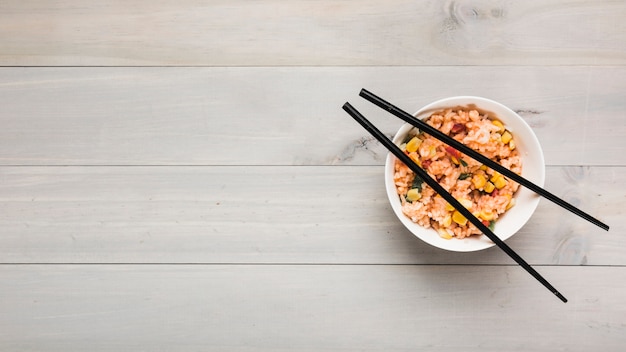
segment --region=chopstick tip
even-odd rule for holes
[[[354,110],[354,109],[350,103],[348,102],[347,102],[343,104],[342,109],[345,111],[349,113]]]

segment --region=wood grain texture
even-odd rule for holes
[[[345,0],[232,0],[34,1],[0,0],[0,351],[432,351],[623,351],[626,342],[625,267],[626,135],[626,2],[607,0],[510,1],[506,0]],[[384,150],[340,109],[349,100],[387,134],[394,134],[401,122],[356,96],[363,86],[411,112],[436,99],[456,95],[479,95],[499,101],[515,110],[534,128],[548,161],[546,188],[611,225],[607,233],[543,200],[528,225],[507,242],[570,300],[563,304],[495,247],[476,253],[452,253],[430,247],[403,229],[391,210],[383,186]]]
[[[549,165],[626,165],[626,139],[622,138],[626,131],[626,110],[626,67],[439,67],[299,68],[269,67],[259,68],[0,68],[0,162],[4,165],[382,165],[386,151],[340,108],[348,100],[391,136],[402,122],[357,96],[362,87],[369,89],[412,113],[429,102],[452,95],[479,95],[499,101],[520,113],[537,134]]]
[[[626,63],[626,4],[622,1],[601,0],[513,1],[487,0],[410,1],[406,0],[380,1],[316,1],[300,0],[287,2],[276,0],[248,1],[198,0],[114,1],[87,4],[79,0],[56,1],[52,4],[35,1],[10,0],[0,3],[0,64],[18,66],[181,65],[236,66],[316,65],[472,65],[476,64],[515,65],[622,65]]]
[[[571,301],[564,305],[516,266],[479,267],[457,266],[276,266],[253,265],[165,266],[158,265],[50,266],[0,266],[0,348],[4,351],[51,351],[88,350],[97,352],[126,350],[175,351],[215,350],[224,351],[401,351],[427,350],[448,351],[586,351],[598,349],[609,352],[621,351],[626,341],[625,308],[623,303],[625,268],[573,267],[540,267]]]
[[[446,252],[425,244],[404,229],[390,208],[383,184],[383,168],[378,166],[206,167],[180,167],[0,167],[0,226],[0,262],[7,263],[283,263],[306,264],[511,264],[511,260],[497,248],[473,253]],[[543,199],[530,223],[507,243],[532,264],[585,265],[626,265],[623,205],[626,195],[626,167],[549,167],[545,187],[567,201],[591,213],[612,226],[608,233]]]

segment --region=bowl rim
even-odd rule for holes
[[[516,139],[516,144],[523,162],[522,175],[540,187],[544,187],[545,177],[545,161],[542,149],[538,139],[530,126],[520,115],[505,105],[494,100],[478,96],[466,95],[460,95],[435,100],[416,111],[413,115],[421,119],[428,117],[433,113],[448,108],[460,107],[469,108],[477,108],[482,112],[493,114],[507,125]],[[397,157],[388,152],[385,163],[385,186],[389,200],[395,214],[407,229],[414,235],[423,241],[437,248],[459,252],[479,251],[496,245],[483,234],[462,239],[455,238],[448,240],[442,239],[433,228],[427,229],[411,221],[407,216],[402,213],[400,202],[393,180],[393,166]],[[501,225],[509,214],[515,214],[517,221],[511,220],[512,216],[508,217],[510,221],[504,221],[505,229],[499,233],[498,228],[494,231],[502,240],[506,240],[518,232],[529,220],[538,206],[540,196],[520,185],[515,197],[518,201],[515,207],[509,210],[498,221]],[[414,127],[404,122],[393,136],[394,143],[399,144],[399,140]],[[533,152],[533,164],[528,163],[529,152]],[[521,207],[519,199],[524,203]],[[522,208],[516,212],[516,208]]]

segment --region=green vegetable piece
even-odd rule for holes
[[[418,189],[419,192],[423,191],[422,190],[422,185],[424,181],[417,175],[415,175],[415,176],[412,183],[412,188]]]

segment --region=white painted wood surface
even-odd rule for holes
[[[554,0],[550,1],[454,0],[433,1],[419,0],[347,0],[343,1],[279,0],[234,1],[160,0],[110,1],[87,5],[82,0],[63,0],[44,5],[36,1],[4,0],[0,6],[0,40],[3,44],[0,63],[6,65],[192,65],[228,66],[337,65],[482,65],[486,64],[533,65],[623,65],[626,61],[626,2],[610,0]]]
[[[403,122],[358,97],[363,86],[411,112],[432,101],[452,95],[479,95],[499,101],[520,112],[538,134],[548,165],[626,165],[626,140],[621,138],[626,124],[623,113],[626,109],[626,67],[483,67],[466,66],[462,67],[353,67],[173,68],[92,68],[0,68],[0,124],[0,163],[7,165],[337,165],[383,165],[385,149],[369,142],[372,138],[346,115],[341,106],[348,100],[369,116],[388,134],[393,134]]]
[[[383,185],[382,166],[235,166],[207,167],[189,166],[159,167],[2,167],[1,180],[0,227],[9,234],[0,237],[1,261],[7,263],[224,263],[365,264],[511,264],[511,260],[497,248],[477,253],[447,253],[420,242],[404,229],[391,210]],[[545,265],[626,265],[623,249],[626,245],[622,209],[625,194],[613,192],[626,183],[626,167],[549,167],[546,187],[569,202],[595,214],[614,227],[608,233],[568,213],[550,202],[542,200],[536,215],[509,243],[531,263]]]
[[[460,0],[452,1],[118,1],[101,3],[67,0],[50,2],[0,0],[0,351],[293,351],[622,351],[626,343],[626,248],[624,212],[626,197],[626,21],[626,2],[569,0],[541,1]],[[564,305],[496,248],[474,253],[447,253],[424,244],[400,227],[385,198],[382,169],[385,151],[339,108],[349,100],[390,135],[401,123],[357,96],[363,86],[410,111],[440,97],[472,94],[499,100],[520,113],[537,133],[547,158],[547,189],[606,221],[612,228],[606,233],[543,199],[529,224],[507,242],[571,300]]]
[[[404,351],[425,350],[448,351],[552,351],[556,350],[589,351],[601,346],[605,351],[620,351],[626,342],[624,333],[623,283],[626,279],[626,270],[614,267],[541,267],[572,300],[563,305],[546,290],[537,290],[534,280],[517,266],[491,266],[476,268],[471,266],[317,265],[210,265],[111,265],[73,266],[0,266],[2,301],[8,300],[19,315],[0,315],[2,350],[28,351],[41,350],[62,352],[70,350],[111,351],[128,350],[175,351],[311,351],[330,350],[353,351]]]

